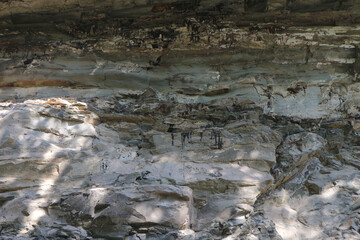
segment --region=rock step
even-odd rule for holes
[[[132,229],[132,225],[135,229],[138,226],[163,226],[172,229],[189,228],[193,221],[194,215],[192,204],[192,190],[187,187],[164,185],[133,186],[113,188],[93,188],[86,191],[83,190],[71,192],[62,195],[60,202],[49,207],[49,214],[62,214],[65,218],[72,219],[76,214],[77,218],[75,220],[82,224],[82,219],[93,219],[85,228],[97,237],[107,237],[126,236]]]
[[[246,161],[265,162],[269,165],[269,169],[276,161],[275,150],[276,150],[274,145],[266,144],[250,144],[242,145],[234,144],[233,147],[224,149],[201,149],[197,151],[174,151],[163,154],[153,156],[153,161],[156,162],[160,161],[161,162],[170,161],[174,160],[182,162],[211,163],[231,163],[241,161]]]

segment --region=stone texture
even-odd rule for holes
[[[358,1],[260,0],[235,1],[213,0],[182,1],[170,0],[97,1],[79,0],[55,1],[1,0],[0,8],[0,239],[204,239],[359,239],[359,167],[359,115],[359,75],[360,5]]]
[[[273,178],[268,172],[275,163],[275,150],[280,141],[280,134],[259,123],[252,123],[246,120],[232,121],[222,127],[215,127],[211,121],[202,119],[202,112],[185,113],[182,117],[174,118],[173,114],[177,114],[178,109],[171,110],[166,114],[174,119],[164,118],[162,112],[158,110],[162,101],[156,99],[151,103],[141,102],[141,107],[137,99],[132,105],[126,101],[128,97],[124,97],[111,107],[119,108],[127,107],[127,112],[134,117],[119,121],[117,112],[110,118],[104,112],[110,110],[108,101],[87,99],[84,103],[73,99],[28,100],[23,103],[6,103],[1,106],[1,177],[0,188],[4,201],[1,209],[3,217],[1,225],[17,222],[16,228],[8,231],[16,231],[20,234],[31,233],[30,236],[60,237],[65,238],[75,234],[81,238],[87,235],[76,229],[65,230],[57,224],[70,224],[81,227],[94,237],[117,238],[121,239],[136,234],[144,234],[158,238],[160,233],[172,232],[176,235],[189,228],[199,230],[209,227],[218,222],[223,223],[230,221],[241,225],[245,220],[244,214],[254,203],[258,194],[265,188],[272,184]],[[136,120],[146,118],[146,112],[152,113],[153,120],[148,123]],[[256,129],[260,132],[257,137],[249,134],[249,129]],[[186,110],[190,105],[179,103],[177,107]],[[149,97],[146,91],[137,98]],[[93,125],[89,119],[97,119]],[[21,198],[15,192],[22,191]],[[96,108],[97,112],[89,111]],[[199,118],[194,121],[194,115]]]

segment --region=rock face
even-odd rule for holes
[[[280,134],[259,122],[257,118],[233,120],[226,124],[216,126],[209,119],[214,112],[211,105],[171,103],[167,100],[156,100],[152,89],[140,95],[111,97],[108,101],[90,99],[88,103],[68,99],[28,100],[23,103],[3,103],[1,113],[1,157],[1,191],[4,196],[2,206],[2,223],[11,227],[3,229],[4,233],[27,232],[32,236],[63,237],[67,234],[55,224],[69,224],[80,227],[80,232],[88,231],[90,236],[120,239],[138,234],[146,234],[147,238],[160,239],[178,238],[179,230],[193,229],[197,231],[230,221],[237,223],[245,221],[245,215],[250,212],[258,194],[272,183],[273,179],[269,171],[276,162],[275,151],[281,140]],[[231,114],[243,115],[244,111],[239,109]],[[117,108],[126,108],[127,115],[122,110],[118,113]],[[145,99],[154,98],[150,103]],[[96,113],[88,109],[97,109]]]
[[[0,5],[0,239],[229,239],[360,239],[359,216],[360,173],[359,146],[360,87],[359,82],[360,1],[281,1],[269,0],[226,1],[218,0],[114,1],[61,0],[57,1],[1,0]]]

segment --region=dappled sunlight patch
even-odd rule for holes
[[[61,150],[59,149],[54,148],[56,149],[51,149],[45,152],[44,155],[43,154],[45,160],[53,160],[58,154]]]
[[[276,196],[276,198],[274,200],[277,205],[280,206],[284,204],[288,204],[290,198],[290,194],[289,193],[286,189],[282,189]]]
[[[250,157],[253,159],[258,157],[260,153],[258,152],[260,151],[254,150],[256,151],[252,151],[250,154]]]
[[[330,171],[325,175],[321,175],[316,178],[312,178],[313,183],[321,186],[319,194],[306,194],[300,195],[295,193],[287,187],[280,190],[275,191],[271,199],[264,203],[264,210],[267,216],[275,223],[276,229],[283,239],[316,239],[326,234],[339,231],[333,226],[339,226],[345,220],[347,215],[351,212],[352,206],[357,199],[352,196],[357,196],[358,173],[348,166],[343,169],[336,171]],[[304,191],[304,189],[299,189],[296,191]]]
[[[71,165],[76,158],[81,159],[86,155],[90,155],[94,137],[98,134],[92,124],[84,122],[72,121],[68,117],[62,118],[62,114],[79,114],[79,110],[84,112],[86,104],[57,99],[48,101],[42,100],[30,100],[24,103],[1,104],[9,109],[0,111],[0,121],[2,126],[0,137],[4,142],[0,141],[0,147],[2,154],[1,162],[4,176],[14,174],[19,177],[7,177],[1,178],[0,191],[10,195],[2,198],[5,206],[9,200],[13,204],[17,204],[15,199],[24,198],[24,206],[20,205],[18,217],[19,227],[16,231],[19,236],[26,236],[37,227],[49,218],[49,207],[58,203],[56,196],[67,188],[79,187],[85,179],[78,180],[80,184],[69,183],[74,180],[68,177],[69,171],[72,167]],[[57,108],[60,110],[54,114],[48,114],[42,111],[50,108]],[[1,213],[6,214],[11,220],[11,215],[6,212],[14,210],[1,208]],[[80,166],[82,172],[87,169]],[[57,193],[54,189],[63,189]],[[49,221],[49,227],[54,222]]]
[[[321,235],[322,233],[321,228],[310,227],[305,227],[300,224],[296,224],[292,225],[288,225],[282,226],[276,225],[276,229],[281,236],[284,240],[305,239],[317,239],[322,236]]]
[[[266,203],[264,206],[264,210],[266,211],[266,215],[275,223],[275,227],[277,231],[281,236],[284,240],[303,239],[314,239],[321,236],[322,232],[321,228],[307,223],[305,218],[299,216],[298,212],[289,205],[289,194],[283,190],[281,194],[277,196],[281,199],[277,199],[277,202],[273,204],[271,203]]]
[[[325,189],[321,192],[320,197],[324,199],[325,200],[329,201],[333,201],[337,196],[338,191],[339,193],[339,188],[337,187],[330,187],[326,188],[323,188]]]
[[[140,203],[142,204],[139,204],[135,207],[136,211],[140,213],[146,220],[147,222],[160,223],[162,219],[164,214],[162,209],[161,206],[155,206],[151,204],[144,203]]]
[[[26,203],[27,205],[27,209],[23,211],[24,217],[23,222],[24,228],[19,231],[20,235],[22,233],[27,233],[24,231],[28,231],[33,228],[38,222],[42,218],[47,215],[45,209],[39,207],[39,205],[40,205],[46,201],[46,199],[36,199],[34,200],[30,200]]]
[[[9,184],[13,183],[17,181],[17,178],[15,177],[0,177],[0,184]]]
[[[173,152],[172,153],[168,153],[156,156],[153,157],[154,160],[160,163],[173,162],[181,160],[181,155],[177,154],[179,153]]]
[[[41,182],[38,192],[38,194],[42,195],[46,195],[51,193],[53,186],[55,183],[56,179],[50,178],[52,179],[43,179]]]
[[[87,104],[84,102],[77,101],[76,99],[72,99],[54,98],[49,98],[51,99],[43,100],[41,99],[27,100],[23,103],[28,104],[39,104],[57,106],[64,106],[71,107],[72,110],[77,111],[82,110],[86,110],[87,108]]]

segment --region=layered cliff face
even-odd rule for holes
[[[123,1],[58,1],[2,0],[0,7],[0,239],[342,239],[359,239],[360,206],[359,115],[360,89],[359,76],[360,4],[356,1],[220,1],[147,1],[143,0]]]

